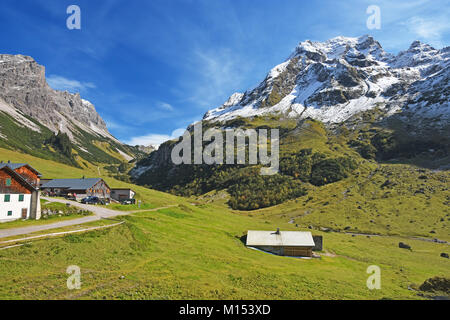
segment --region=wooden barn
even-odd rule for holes
[[[288,231],[282,231],[279,230],[275,231],[248,231],[246,243],[247,247],[252,247],[258,249],[278,255],[284,256],[303,257],[312,257],[312,251],[315,246],[312,234],[310,232]]]
[[[101,199],[111,199],[111,189],[103,179],[99,178],[83,178],[81,179],[55,179],[50,181],[46,183],[41,186],[42,191],[48,193],[49,195],[62,196],[74,195],[77,199],[81,199],[89,196],[93,196],[97,197]]]

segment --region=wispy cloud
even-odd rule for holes
[[[185,87],[183,91],[184,94],[188,93],[186,100],[187,100],[202,108],[216,106],[217,103],[225,102],[226,98],[233,93],[232,90],[242,89],[242,85],[246,75],[250,68],[251,64],[249,61],[243,61],[241,57],[228,49],[219,48],[214,50],[194,50],[190,56],[189,61],[191,80],[182,79]]]
[[[444,21],[440,21],[441,19],[436,17],[428,19],[423,18],[418,16],[414,16],[407,20],[404,24],[408,29],[418,37],[437,47],[442,47],[443,45],[442,36],[450,30],[449,24]]]
[[[158,105],[159,108],[163,110],[169,111],[173,111],[175,110],[173,106],[171,104],[163,102],[160,102]]]
[[[86,91],[89,89],[95,89],[96,87],[97,86],[93,83],[89,82],[81,82],[77,80],[69,79],[61,76],[55,75],[51,75],[47,77],[47,81],[50,86],[54,89],[57,90],[68,91],[73,93],[78,92]]]
[[[127,144],[132,146],[137,145],[142,145],[147,146],[151,145],[155,147],[158,147],[163,143],[167,141],[175,139],[183,135],[185,131],[186,130],[181,128],[176,130],[170,135],[158,134],[148,134],[143,136],[139,136],[131,138],[129,141],[126,141]]]

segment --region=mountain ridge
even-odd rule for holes
[[[86,162],[97,163],[120,164],[145,155],[145,151],[136,146],[128,146],[115,138],[108,130],[105,122],[97,112],[93,104],[76,93],[56,90],[50,87],[46,80],[45,67],[38,64],[31,56],[19,55],[0,54],[0,146],[8,148],[78,166],[83,166]],[[21,131],[21,135],[16,134]]]
[[[201,195],[216,191],[227,190],[230,196],[228,203],[233,209],[248,210],[274,206],[296,198],[305,193],[305,186],[313,190],[321,190],[324,186],[360,176],[359,169],[384,164],[391,166],[401,164],[408,168],[419,167],[436,170],[447,170],[450,157],[449,91],[448,87],[449,67],[449,48],[438,50],[416,41],[406,50],[394,55],[385,52],[379,43],[368,35],[358,38],[338,37],[323,43],[303,41],[286,61],[272,69],[258,87],[243,93],[235,93],[220,107],[207,112],[202,121],[203,128],[228,129],[232,128],[251,129],[280,129],[280,173],[273,177],[259,177],[257,171],[259,166],[207,165],[174,165],[171,161],[171,152],[179,139],[168,141],[148,157],[138,162],[130,172],[133,181],[139,184],[185,196]],[[193,124],[186,129],[192,136]]]
[[[336,37],[325,42],[312,42],[308,40],[301,42],[287,60],[273,68],[257,87],[244,93],[235,93],[221,106],[204,114],[204,120],[221,122],[239,117],[248,117],[279,112],[293,118],[305,119],[309,117],[327,123],[341,123],[357,113],[368,110],[382,104],[387,116],[401,112],[408,106],[414,109],[411,114],[416,113],[428,119],[440,117],[440,123],[444,125],[448,122],[450,115],[448,108],[449,93],[445,86],[449,79],[450,47],[437,50],[419,41],[413,42],[409,49],[394,55],[386,52],[374,38],[368,35],[357,38]],[[444,95],[438,99],[423,88],[440,86]]]
[[[94,105],[85,99],[82,99],[79,93],[70,93],[66,91],[55,90],[48,85],[45,75],[45,67],[40,65],[31,56],[0,54],[0,76],[2,80],[0,83],[0,96],[3,101],[13,107],[25,114],[38,120],[52,131],[56,133],[60,131],[67,134],[73,140],[73,125],[77,125],[81,127],[86,131],[99,134],[106,137],[116,140],[108,131],[105,123],[95,109]]]

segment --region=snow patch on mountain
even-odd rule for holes
[[[310,117],[328,123],[341,123],[358,113],[376,108],[383,109],[387,116],[400,112],[407,112],[416,117],[436,118],[441,124],[449,118],[449,48],[438,50],[416,40],[408,49],[395,55],[385,52],[379,43],[368,35],[358,38],[337,37],[324,42],[313,42],[308,40],[300,43],[286,61],[272,69],[258,87],[244,93],[236,93],[223,105],[206,113],[203,120],[224,122],[238,117],[249,117],[276,113],[295,118],[305,118]]]
[[[36,132],[41,132],[40,128],[34,123],[28,119],[23,115],[16,109],[11,106],[1,99],[0,100],[0,112],[3,112],[9,115],[19,124],[32,130]]]

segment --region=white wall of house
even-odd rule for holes
[[[19,201],[19,194],[10,194],[10,201],[5,203],[5,194],[0,194],[0,221],[4,221],[22,219],[22,210],[27,208],[27,220],[30,216],[31,208],[31,194],[24,194],[24,198],[23,201]],[[10,211],[13,215],[7,215]]]

